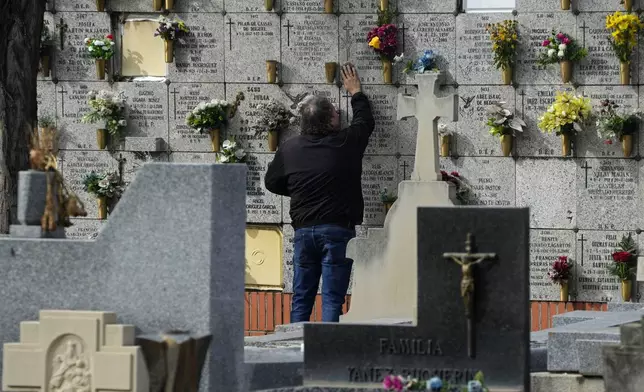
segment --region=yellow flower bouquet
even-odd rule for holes
[[[590,103],[590,99],[567,92],[557,92],[556,97],[554,102],[541,117],[538,125],[542,132],[549,133],[555,133],[562,138],[562,152],[563,156],[569,155],[570,149],[570,136],[583,131],[583,125],[588,121],[591,116],[592,107]]]
[[[501,69],[503,73],[503,80],[505,85],[511,84],[512,80],[512,71],[516,61],[516,53],[518,41],[518,22],[514,20],[504,20],[504,21],[487,25],[486,29],[490,35],[490,39],[492,42],[492,48],[494,55],[494,64],[497,69]]]
[[[606,28],[610,33],[609,41],[613,49],[621,64],[620,70],[621,84],[628,84],[630,80],[630,61],[634,50],[637,46],[637,38],[644,25],[638,16],[634,14],[626,14],[616,11],[615,13],[606,17]]]

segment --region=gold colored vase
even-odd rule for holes
[[[97,142],[98,148],[102,150],[106,148],[107,142],[107,133],[106,129],[97,129],[97,134],[96,132],[97,138]]]
[[[272,10],[274,6],[273,4],[273,0],[265,0],[265,9],[266,11],[270,11]]]
[[[165,0],[165,9],[168,10],[172,10],[174,7],[174,0]]]
[[[450,148],[450,142],[451,136],[449,135],[441,135],[440,138],[440,156],[443,157],[447,157],[449,156]]]
[[[279,135],[277,131],[269,131],[268,134],[268,147],[270,152],[272,152],[276,151],[278,145],[279,139]]]
[[[567,60],[560,62],[560,66],[562,81],[563,83],[567,83],[570,82],[572,75],[572,62],[568,60]]]
[[[564,10],[569,10],[571,5],[571,1],[569,0],[561,0],[561,9]]]
[[[387,214],[393,205],[393,202],[384,202],[383,205],[384,203],[385,213]]]
[[[98,218],[102,220],[106,219],[107,217],[107,198],[105,197],[99,197],[97,198],[98,206]]]
[[[102,59],[97,59],[96,62],[96,69],[97,77],[100,81],[105,79],[105,70],[106,60]]]
[[[631,153],[632,153],[633,141],[633,137],[632,133],[627,135],[623,135],[621,139],[622,149],[624,158],[625,157],[630,157]]]
[[[631,300],[632,285],[632,281],[630,280],[623,280],[625,281],[621,281],[621,295],[624,302],[627,302]]]
[[[210,130],[210,136],[212,151],[215,152],[219,152],[220,150],[220,129],[214,129]]]
[[[272,84],[276,82],[277,74],[277,61],[273,60],[267,60],[266,63],[266,70],[268,82]]]
[[[324,12],[328,14],[333,13],[334,11],[334,1],[332,0],[324,0]]]
[[[325,63],[325,72],[326,82],[329,83],[333,83],[335,79],[337,71],[337,64],[334,62],[329,62]]]
[[[174,60],[174,41],[172,40],[164,40],[165,61],[167,63],[172,63]]]
[[[630,63],[620,63],[620,80],[622,85],[626,85],[630,84]]]
[[[513,135],[509,134],[505,134],[507,135],[501,135],[501,142],[502,152],[504,157],[508,157],[511,153],[513,144]]]
[[[569,299],[569,286],[568,281],[563,281],[561,282],[560,291],[560,301],[565,302],[567,302]]]
[[[511,67],[506,68],[502,69],[502,76],[503,84],[506,85],[510,85],[512,84],[513,70]]]
[[[160,11],[162,9],[163,1],[164,0],[153,0],[153,10],[156,11]]]
[[[98,12],[104,12],[105,10],[105,0],[96,0],[96,7]]]
[[[631,12],[632,10],[633,1],[631,0],[624,0],[624,7],[627,12]]]
[[[49,77],[50,75],[50,56],[48,55],[42,55],[41,57],[41,61],[42,73],[44,77]]]
[[[392,82],[392,63],[391,61],[387,59],[383,59],[382,61],[383,71],[383,80],[385,84],[391,84]]]
[[[389,7],[389,0],[380,0],[380,10],[383,11],[387,10]]]
[[[561,135],[562,147],[562,156],[566,157],[566,156],[570,155],[571,145],[570,135],[569,133],[565,133]]]

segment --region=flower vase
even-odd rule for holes
[[[273,10],[273,0],[265,0],[265,9],[266,11],[270,11]]]
[[[383,80],[385,84],[391,84],[392,82],[392,61],[388,59],[382,59],[383,73]]]
[[[277,74],[277,61],[273,60],[267,60],[266,63],[266,71],[267,75],[268,83],[274,84],[276,82]]]
[[[561,0],[561,10],[569,10],[571,5],[571,0]]]
[[[513,142],[513,135],[511,134],[507,134],[505,135],[501,135],[501,144],[503,156],[506,157],[510,156],[512,150]]]
[[[105,0],[96,0],[96,7],[98,12],[104,12],[105,10]]]
[[[380,11],[384,11],[388,9],[389,7],[389,0],[380,0]]]
[[[96,69],[97,77],[100,81],[105,79],[105,72],[106,60],[104,59],[96,59]]]
[[[560,62],[560,68],[562,80],[563,83],[567,83],[570,82],[572,75],[572,62],[568,60],[567,60]]]
[[[278,144],[279,140],[279,135],[277,131],[269,131],[268,134],[268,147],[270,152],[275,152],[277,149]]]
[[[624,302],[629,302],[631,299],[632,285],[632,281],[630,280],[622,280],[621,283],[621,295]]]
[[[627,12],[631,12],[632,10],[633,1],[631,0],[624,0],[624,7]]]
[[[174,59],[174,41],[172,40],[164,40],[165,60],[166,63],[173,63]]]
[[[96,132],[97,138],[97,142],[98,148],[103,151],[106,147],[107,143],[107,133],[106,129],[97,129],[97,134]]]
[[[98,217],[101,221],[107,218],[107,198],[105,197],[99,197],[97,198],[98,208]]]
[[[506,68],[503,68],[502,71],[502,76],[503,84],[506,85],[512,85],[513,69],[510,67]]]
[[[162,9],[162,4],[163,0],[153,0],[153,10],[156,11],[161,11]]]
[[[334,11],[334,1],[332,0],[324,0],[324,12],[328,14],[333,13]]]
[[[325,63],[325,72],[326,82],[329,83],[333,83],[335,79],[337,71],[337,64],[334,62],[329,62]]]
[[[562,148],[562,156],[565,157],[569,155],[570,155],[571,145],[570,135],[567,131],[566,133],[561,134]]]
[[[564,302],[568,302],[569,298],[569,284],[567,280],[565,280],[560,283],[560,301]]]
[[[621,139],[622,149],[624,158],[625,157],[630,157],[631,153],[632,153],[633,141],[633,137],[632,133],[627,135],[623,135]]]
[[[174,0],[165,0],[165,9],[168,10],[172,10],[174,7]]]
[[[630,84],[630,63],[622,63],[624,62],[620,63],[620,80],[622,85],[626,85]]]
[[[387,214],[393,205],[393,202],[383,202],[385,210],[386,215]]]
[[[213,152],[219,152],[220,150],[220,129],[211,129],[209,132],[210,136],[212,151]]]
[[[41,56],[41,63],[42,73],[43,77],[49,77],[50,75],[50,58],[49,53],[43,53]]]
[[[450,148],[450,142],[451,136],[449,135],[441,135],[440,138],[440,156],[443,157],[447,157],[449,156]]]

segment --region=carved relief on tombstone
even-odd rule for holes
[[[20,343],[4,343],[3,364],[3,391],[22,391],[26,389],[36,391],[60,392],[67,391],[86,392],[101,390],[148,392],[149,386],[149,378],[142,352],[138,346],[134,346],[134,326],[116,324],[116,314],[107,312],[87,311],[44,310],[40,312],[40,321],[26,321],[20,323]]]

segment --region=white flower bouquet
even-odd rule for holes
[[[81,122],[91,124],[101,121],[105,121],[105,127],[110,134],[118,136],[127,124],[125,114],[125,99],[123,93],[116,94],[107,90],[102,90],[98,92],[91,91],[88,95],[88,103],[90,107],[90,112],[86,114],[82,117]]]
[[[222,143],[222,152],[219,153],[217,159],[218,163],[244,163],[246,159],[246,153],[244,149],[239,146],[234,140],[230,139],[226,140]]]
[[[213,99],[209,102],[201,102],[189,113],[186,119],[186,124],[195,130],[199,133],[205,133],[215,129],[219,129],[227,125],[229,116],[230,103],[224,100]]]

